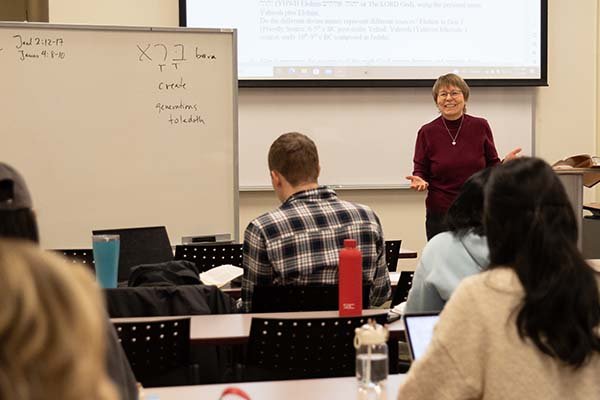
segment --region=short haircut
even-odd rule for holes
[[[463,95],[465,101],[468,101],[470,93],[470,89],[467,83],[459,76],[453,73],[448,73],[450,74],[443,75],[438,78],[434,84],[432,90],[432,95],[435,103],[437,104],[438,95],[441,89],[449,87],[454,86],[458,88],[462,91]]]
[[[306,135],[296,132],[289,132],[282,135],[274,141],[269,150],[268,159],[269,170],[278,172],[293,186],[301,184],[317,182],[319,171],[319,161],[318,152],[315,143]]]

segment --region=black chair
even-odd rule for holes
[[[296,285],[292,286],[268,285],[262,286],[255,286],[253,291],[251,312],[255,313],[270,312],[320,311],[335,310],[339,309],[338,290],[338,285],[316,285],[304,286]],[[364,285],[362,294],[363,302],[363,309],[368,309],[370,305],[369,297],[371,285]]]
[[[386,240],[385,243],[385,250],[386,262],[389,272],[395,272],[397,268],[397,264],[399,257],[400,250],[401,244],[401,240]]]
[[[355,350],[353,343],[355,334],[354,330],[367,322],[368,318],[375,319],[380,325],[387,321],[387,313],[366,317],[357,317],[280,319],[274,318],[252,318],[248,347],[248,356],[243,375],[245,380],[261,380],[318,378],[344,376],[351,376],[355,374]]]
[[[410,271],[403,271],[400,273],[400,277],[392,298],[392,306],[399,304],[406,301],[411,287],[414,275],[414,272]]]
[[[214,286],[200,285],[181,285],[179,286],[158,286],[136,287],[126,287],[104,290],[108,313],[111,318],[138,317],[188,315],[223,314],[234,312],[234,305],[230,297]]]
[[[130,270],[137,265],[146,264],[152,264],[170,261],[174,258],[168,235],[165,226],[123,228],[111,229],[93,230],[93,235],[110,234],[118,234],[120,237],[120,247],[119,262],[118,281],[123,282],[129,279]]]
[[[92,249],[52,249],[52,251],[63,256],[69,261],[73,263],[80,263],[89,268],[93,271],[95,271],[95,267],[94,262],[93,253]]]
[[[177,245],[175,248],[175,260],[186,260],[194,262],[197,266],[200,272],[204,272],[212,268],[225,264],[230,264],[235,266],[242,267],[243,249],[243,244],[214,244],[206,245]]]
[[[190,318],[179,318],[175,319],[140,322],[118,322],[114,324],[117,335],[137,380],[145,387],[167,386],[193,384],[198,382],[197,375],[198,365],[189,365],[190,345]]]

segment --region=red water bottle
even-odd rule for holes
[[[338,267],[339,285],[339,316],[358,316],[362,315],[362,254],[358,248],[356,240],[352,239],[344,239],[344,247],[339,253],[339,263]]]

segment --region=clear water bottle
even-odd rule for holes
[[[386,343],[388,336],[388,328],[375,323],[375,321],[369,320],[369,322],[361,327],[355,329],[355,334],[354,345],[356,349],[356,375],[358,382],[358,400],[386,400],[386,386],[388,374],[388,348]]]

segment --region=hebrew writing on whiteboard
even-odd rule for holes
[[[158,69],[161,73],[168,70],[179,71],[183,64],[194,61],[199,62],[214,62],[218,59],[215,54],[208,53],[198,46],[192,46],[191,55],[187,55],[186,45],[179,43],[170,45],[163,43],[145,43],[143,44],[137,44],[138,54],[138,61],[145,63],[150,63]],[[156,102],[155,107],[157,113],[165,118],[171,125],[186,124],[206,124],[206,120],[199,112],[199,108],[198,104],[184,101],[183,94],[189,91],[194,91],[193,85],[186,81],[184,77],[180,76],[177,80],[159,80],[157,84],[157,90],[161,93],[166,93],[181,94],[177,100],[168,102]]]

